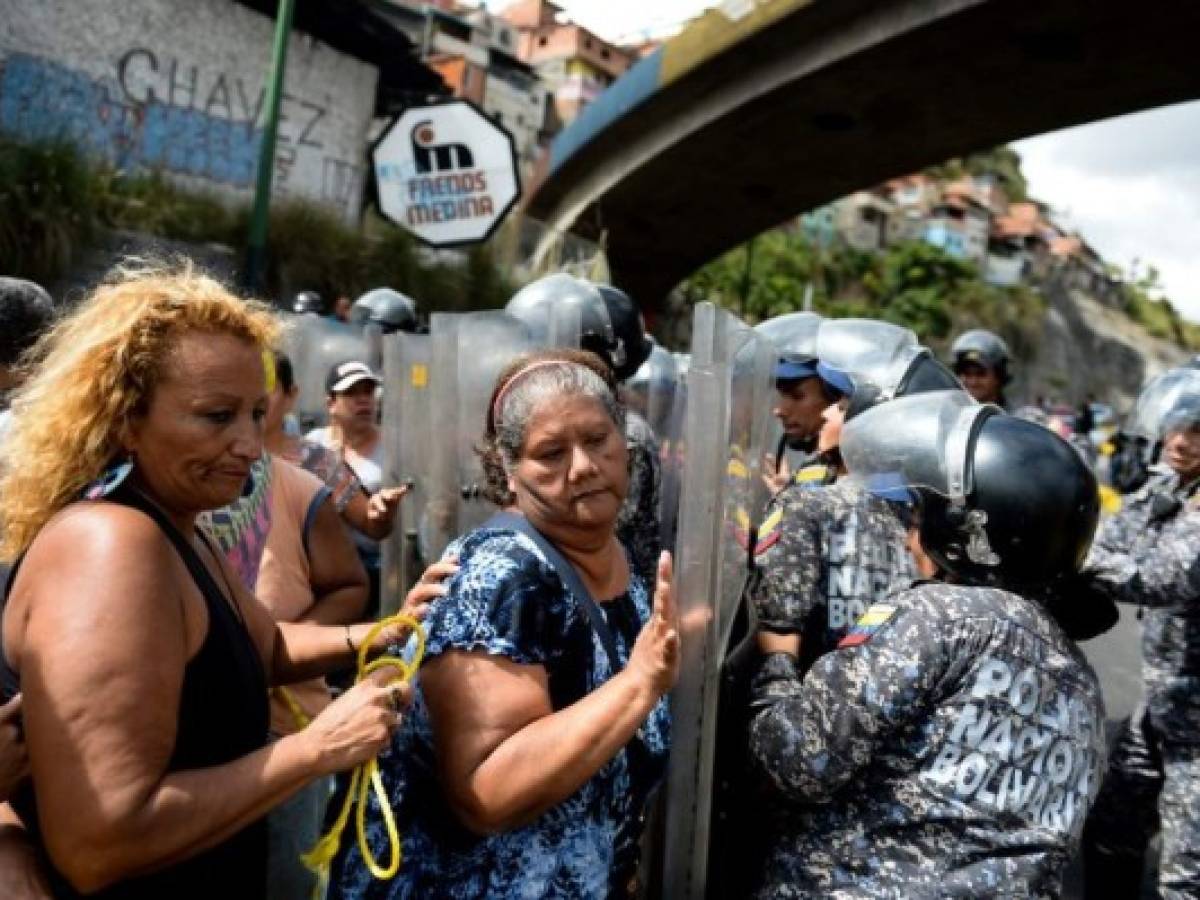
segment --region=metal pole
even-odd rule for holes
[[[290,35],[294,8],[294,0],[279,0],[271,66],[266,84],[265,117],[259,157],[254,202],[249,234],[245,281],[248,288],[255,291],[262,290],[265,271],[269,205],[280,108],[282,96],[288,41]]]

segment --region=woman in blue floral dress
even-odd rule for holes
[[[534,540],[510,525],[485,524],[447,549],[461,567],[426,620],[429,637],[413,708],[380,763],[404,844],[400,874],[390,881],[376,881],[366,869],[356,842],[344,839],[331,886],[331,898],[406,900],[410,898],[558,898],[584,900],[624,896],[636,865],[643,809],[665,770],[669,741],[668,693],[678,674],[679,648],[669,557],[664,553],[654,586],[644,585],[632,571],[613,530],[629,480],[622,415],[608,370],[590,353],[545,351],[515,361],[497,380],[482,451],[491,500],[523,517],[569,562],[591,598],[571,591]],[[387,859],[383,819],[372,801],[368,812],[369,840],[377,857]],[[587,613],[593,598],[602,620],[595,625]],[[610,631],[615,667],[600,633]]]

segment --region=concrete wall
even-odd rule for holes
[[[536,141],[544,124],[546,90],[535,78],[529,78],[526,89],[522,89],[513,78],[507,78],[495,73],[488,73],[483,105],[484,110],[492,115],[497,116],[507,130],[512,134],[521,166],[531,166],[541,151]]]
[[[67,138],[122,170],[158,170],[192,187],[214,191],[232,199],[248,199],[254,183],[263,122],[266,71],[269,64],[274,21],[229,0],[0,0],[0,132],[24,140]],[[365,140],[374,104],[377,73],[374,67],[340,53],[305,35],[291,37],[274,175],[274,196],[301,196],[320,201],[350,219],[358,215],[366,171]]]

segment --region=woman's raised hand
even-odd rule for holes
[[[664,551],[659,558],[652,612],[650,618],[639,634],[630,655],[628,668],[635,676],[641,678],[659,696],[671,690],[678,678],[680,661],[680,644],[677,609],[672,584],[673,567],[671,554]]]
[[[297,737],[310,741],[321,772],[327,774],[347,770],[376,756],[388,743],[393,732],[402,722],[402,711],[412,702],[412,685],[397,681],[398,670],[386,665],[371,673],[323,710]]]

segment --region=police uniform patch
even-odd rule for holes
[[[764,520],[759,529],[754,551],[756,557],[764,553],[779,541],[782,533],[781,526],[783,518],[783,508],[775,508]]]
[[[896,613],[897,607],[885,604],[874,604],[861,616],[852,628],[838,644],[838,649],[858,646],[868,642]]]
[[[793,476],[793,481],[798,484],[812,486],[823,486],[830,483],[830,468],[822,464],[814,464],[799,469]]]

